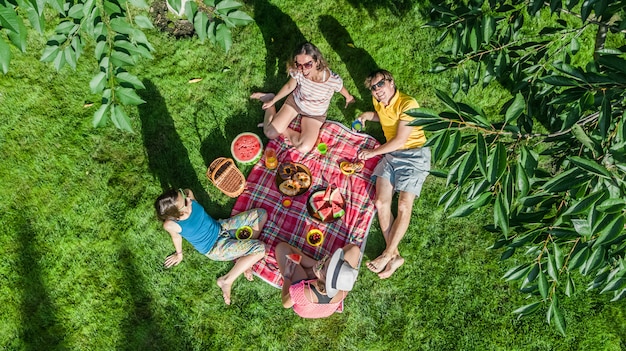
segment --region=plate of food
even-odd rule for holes
[[[295,196],[303,194],[310,188],[312,181],[311,173],[308,167],[300,163],[284,162],[279,165],[276,174],[275,181],[276,179],[276,184],[280,193],[286,196]]]
[[[345,215],[345,201],[339,189],[335,187],[329,186],[325,189],[323,189],[312,192],[307,202],[307,209],[309,214],[314,218],[323,222],[333,222]]]

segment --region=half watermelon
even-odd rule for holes
[[[263,145],[261,140],[258,135],[249,132],[245,132],[236,136],[231,145],[231,153],[235,161],[242,164],[247,164],[256,163],[260,159],[263,152]]]

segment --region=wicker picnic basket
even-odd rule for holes
[[[209,167],[206,174],[209,179],[218,189],[228,196],[234,198],[240,195],[244,190],[246,186],[246,179],[242,173],[236,166],[232,158],[221,157],[214,160]]]

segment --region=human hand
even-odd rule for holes
[[[374,149],[362,149],[358,151],[357,156],[360,160],[367,160],[375,156]]]
[[[263,103],[262,108],[264,110],[268,109],[269,108],[275,104],[274,99],[268,101]]]
[[[181,252],[179,253],[175,253],[171,255],[168,256],[165,261],[164,266],[167,268],[178,265],[183,259],[183,253]]]
[[[366,119],[362,117],[364,116],[362,115],[361,115],[355,119],[352,123],[352,128],[350,129],[354,132],[360,132],[364,131],[365,127],[365,123]],[[358,126],[360,123],[360,127],[357,127],[360,129],[355,129],[355,126]]]
[[[356,102],[355,98],[353,98],[355,97],[351,95],[347,98],[346,99],[346,103],[344,108],[346,108],[351,104]]]

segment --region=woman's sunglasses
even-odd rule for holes
[[[305,69],[309,69],[313,67],[313,61],[310,61],[303,64],[301,64],[297,62],[295,62],[296,67],[300,70]]]

